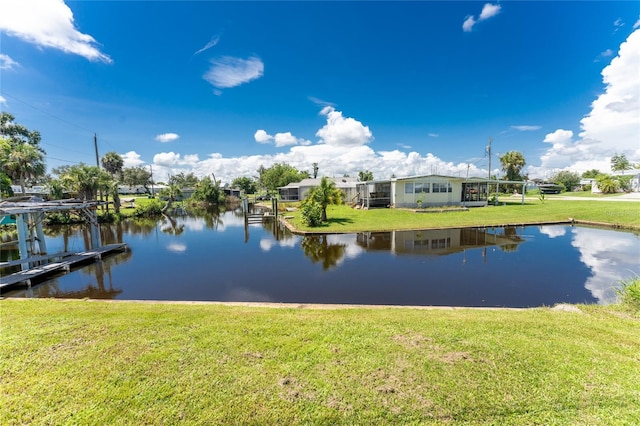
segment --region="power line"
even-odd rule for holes
[[[62,118],[36,107],[12,95],[11,95],[4,91],[0,91],[4,95],[29,107],[44,114],[70,125],[89,132],[94,134],[94,131],[82,126]]]

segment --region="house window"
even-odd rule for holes
[[[412,183],[405,183],[405,194],[413,194],[414,192],[414,184]]]
[[[430,183],[415,183],[415,192],[416,194],[423,193],[429,193],[430,191]]]
[[[452,192],[452,188],[450,183],[433,183],[433,192],[436,193],[443,193]]]

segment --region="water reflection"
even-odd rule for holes
[[[399,255],[408,254],[435,255],[446,255],[464,251],[465,249],[482,248],[494,246],[506,252],[513,252],[525,240],[517,234],[517,228],[513,227],[484,229],[476,228],[405,231],[377,232],[357,233],[357,244],[368,250],[384,250],[391,251]]]
[[[482,306],[540,306],[558,303],[608,303],[615,300],[615,289],[621,279],[640,273],[638,262],[640,242],[632,233],[565,226],[485,228],[382,232],[334,235],[296,236],[276,221],[246,226],[241,210],[199,209],[188,215],[173,212],[159,220],[131,220],[100,227],[103,244],[125,242],[131,251],[106,257],[99,262],[33,287],[12,292],[8,296],[181,300],[270,301],[275,302]],[[52,251],[84,251],[89,241],[82,226],[47,227],[47,247]],[[2,259],[15,255],[3,246]],[[10,241],[11,236],[3,236],[1,241]]]

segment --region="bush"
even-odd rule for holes
[[[635,278],[627,280],[622,281],[622,288],[618,290],[618,293],[621,304],[632,311],[636,312],[640,312],[640,277],[635,277]]]
[[[316,227],[321,225],[322,221],[322,206],[317,202],[309,198],[301,203],[301,212],[302,222],[307,226],[312,227]]]
[[[152,199],[148,202],[143,204],[137,205],[133,213],[134,216],[139,217],[147,217],[158,216],[162,214],[162,210],[164,206],[163,202],[157,199]]]

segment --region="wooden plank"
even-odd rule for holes
[[[37,262],[52,259],[57,257],[61,258],[72,255],[74,252],[62,252],[49,255],[43,255],[33,256],[28,258],[11,260],[11,261],[0,262],[0,267],[6,267],[20,265],[26,263]]]

